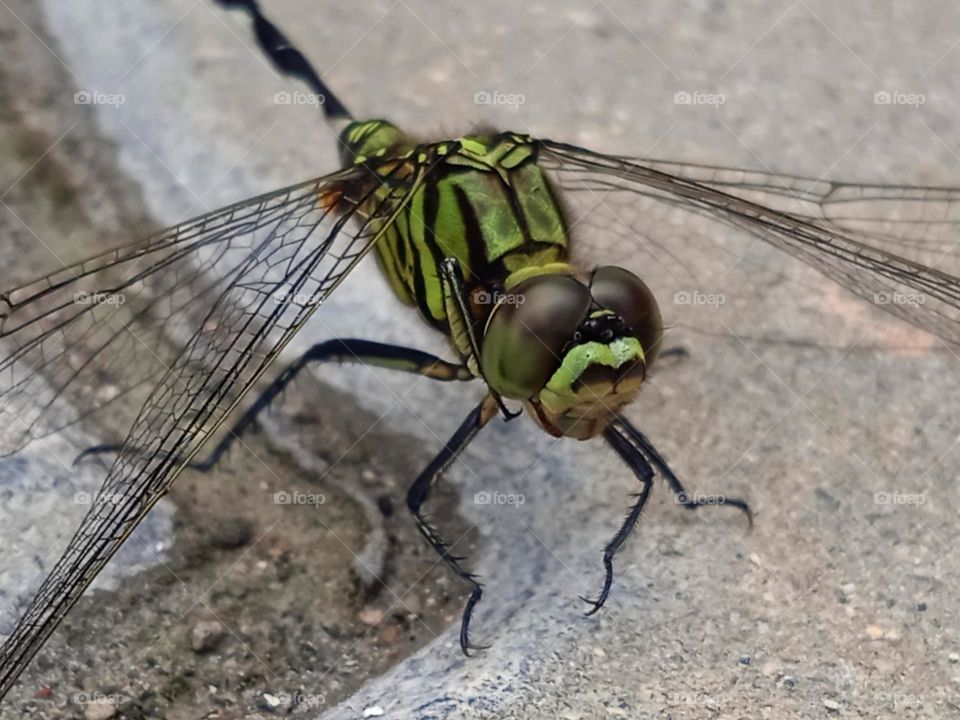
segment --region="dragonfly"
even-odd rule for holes
[[[0,649],[0,698],[6,693],[65,615],[183,470],[210,470],[302,370],[327,362],[363,363],[444,382],[483,383],[486,393],[407,491],[406,503],[421,534],[468,590],[459,632],[461,650],[470,655],[470,620],[484,587],[423,513],[432,488],[482,428],[499,415],[510,421],[523,414],[552,436],[582,440],[602,439],[637,479],[641,487],[614,537],[602,548],[603,582],[587,613],[603,607],[613,586],[613,559],[637,524],[658,476],[690,511],[714,503],[687,490],[651,441],[626,415],[661,355],[667,328],[656,294],[641,276],[654,257],[708,251],[729,235],[742,235],[796,257],[845,289],[951,344],[960,344],[960,188],[855,184],[748,170],[607,154],[518,132],[485,132],[434,142],[416,142],[386,119],[356,119],[281,31],[265,17],[255,0],[218,0],[219,4],[248,14],[260,48],[280,72],[304,82],[321,98],[326,119],[340,126],[340,170],[222,208],[0,293],[0,453],[13,456],[34,442],[105,412],[119,412],[119,399],[144,394],[122,443],[97,445],[81,455],[114,457],[101,487],[76,533]],[[363,339],[341,338],[320,342],[282,370],[237,417],[241,405],[298,331],[367,254],[373,254],[396,296],[449,341],[455,362],[415,349]],[[167,327],[184,327],[186,342],[172,350],[155,340]],[[746,501],[727,497],[725,504],[753,517]],[[96,392],[108,377],[112,391]],[[221,425],[229,430],[213,444]]]

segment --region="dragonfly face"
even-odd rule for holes
[[[613,266],[596,269],[585,283],[568,274],[548,273],[526,278],[504,294],[490,315],[482,343],[481,368],[490,387],[502,396],[523,401],[530,414],[542,428],[553,435],[587,439],[602,433],[619,409],[634,398],[656,356],[662,335],[662,322],[658,306],[648,287],[631,272]]]

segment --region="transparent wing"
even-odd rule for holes
[[[78,531],[0,650],[0,698],[62,618],[196,452],[304,322],[376,240],[377,233],[404,204],[413,181],[397,183],[359,167],[247,201],[172,228],[146,240],[94,258],[0,296],[0,336],[12,350],[0,365],[0,398],[4,411],[3,423],[15,431],[8,452],[109,405],[118,396],[147,386],[147,399],[129,425],[126,440]],[[160,329],[181,323],[187,330],[178,350],[165,349],[160,330],[146,331],[147,321]],[[110,392],[98,392],[107,383]]]
[[[631,267],[681,304],[697,304],[690,294],[747,285],[755,296],[777,275],[777,261],[754,264],[756,239],[787,252],[862,298],[951,343],[960,343],[960,188],[852,184],[734,169],[609,156],[551,141],[543,141],[540,163],[554,174],[568,208],[578,259],[590,264],[613,263]]]

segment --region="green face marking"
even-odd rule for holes
[[[558,415],[566,412],[573,406],[585,402],[573,385],[581,380],[588,369],[595,366],[606,367],[615,370],[644,362],[644,351],[638,339],[631,337],[623,337],[606,344],[595,342],[590,342],[573,347],[563,358],[561,365],[547,383],[539,395],[542,405],[549,413]]]

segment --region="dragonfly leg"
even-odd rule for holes
[[[670,467],[645,435],[636,428],[625,418],[620,416],[617,421],[631,437],[641,452],[667,482],[675,496],[677,502],[692,511],[700,507],[724,505],[736,508],[743,512],[747,518],[749,527],[753,527],[753,513],[747,502],[741,499],[722,496],[704,496],[688,492]]]
[[[592,600],[581,595],[581,599],[593,607],[585,614],[592,615],[602,607],[607,599],[612,584],[613,574],[613,557],[626,540],[634,528],[649,497],[653,484],[654,470],[643,454],[639,452],[630,441],[614,424],[604,430],[604,438],[632,470],[642,485],[641,490],[618,531],[604,548],[603,561],[605,576],[603,586],[597,598]]]
[[[238,419],[206,459],[192,462],[189,467],[194,470],[205,472],[215,467],[239,436],[251,426],[258,415],[272,404],[275,400],[306,366],[312,363],[333,362],[356,363],[419,374],[436,380],[447,381],[467,381],[475,378],[465,366],[445,361],[431,354],[410,348],[360,339],[345,338],[330,340],[314,345],[297,360],[288,366],[261,394],[257,399]],[[75,464],[90,456],[119,452],[122,444],[102,444],[85,449],[75,460]]]
[[[605,579],[601,592],[595,600],[581,598],[593,606],[586,614],[591,615],[602,607],[608,596],[613,576],[613,557],[625,541],[637,523],[651,491],[654,473],[658,472],[667,482],[676,496],[678,502],[688,509],[693,510],[705,505],[718,505],[723,504],[738,508],[745,513],[751,528],[753,523],[752,511],[745,501],[735,498],[718,498],[693,496],[685,490],[679,479],[646,436],[638,430],[624,416],[619,416],[604,432],[604,438],[631,469],[642,484],[642,489],[617,533],[604,549],[603,560]]]
[[[445,471],[477,433],[498,411],[496,400],[489,394],[466,418],[440,452],[409,488],[406,500],[408,507],[413,515],[418,529],[430,545],[453,571],[471,587],[471,593],[463,612],[459,639],[463,653],[469,657],[469,649],[485,649],[485,646],[474,646],[469,643],[469,625],[473,609],[482,597],[482,587],[476,575],[464,569],[460,563],[464,558],[452,555],[449,544],[422,514],[422,507],[427,500],[434,485]]]
[[[440,264],[439,269],[445,309],[454,345],[466,359],[465,364],[476,375],[483,377],[479,359],[482,327],[478,328],[478,323],[469,310],[469,298],[461,266],[456,257],[447,257]],[[520,411],[510,411],[503,402],[500,395],[490,391],[506,421],[516,418],[520,415]]]

